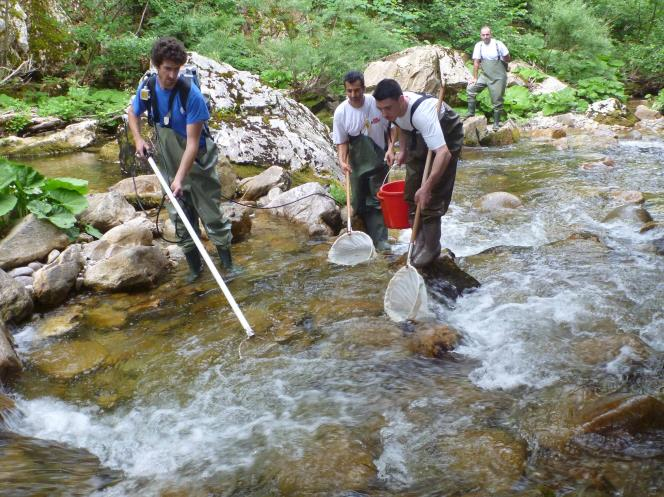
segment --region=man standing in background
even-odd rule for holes
[[[493,108],[494,118],[493,129],[497,130],[500,125],[500,120],[503,109],[503,101],[507,80],[507,67],[511,57],[506,47],[501,41],[492,39],[489,26],[483,26],[480,33],[481,41],[475,45],[472,57],[474,65],[472,79],[467,88],[468,102],[468,116],[474,116],[476,108],[476,96],[488,86],[491,97]],[[481,67],[482,73],[478,80],[478,72]]]

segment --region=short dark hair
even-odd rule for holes
[[[365,84],[364,77],[362,73],[358,71],[350,71],[345,74],[345,75],[343,79],[344,87],[346,82],[352,84],[358,81],[360,81],[364,88]]]
[[[174,62],[179,65],[184,65],[187,60],[187,53],[183,43],[175,38],[169,36],[159,38],[154,44],[151,51],[151,60],[154,66],[158,68],[166,59]]]
[[[404,94],[399,84],[396,80],[392,79],[382,79],[377,85],[373,93],[373,95],[376,101],[380,101],[388,99],[394,99],[396,100]]]

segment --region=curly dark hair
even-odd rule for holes
[[[166,59],[174,62],[179,65],[185,64],[187,60],[187,54],[183,43],[175,38],[169,36],[169,37],[160,37],[154,44],[151,51],[151,60],[155,67],[159,67]]]

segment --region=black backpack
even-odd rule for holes
[[[170,120],[170,116],[176,93],[179,95],[182,108],[186,114],[189,94],[193,83],[200,90],[200,84],[196,68],[192,66],[187,66],[182,69],[175,86],[174,90],[170,95],[168,105],[169,112],[164,118],[164,127],[171,127]],[[156,97],[156,86],[157,74],[153,71],[149,71],[141,78],[144,82],[143,87],[149,89],[148,102],[148,123],[152,126],[160,122],[160,117],[158,105]],[[212,108],[210,100],[206,95],[202,95],[209,113],[211,114]],[[212,138],[206,121],[203,126],[203,134],[205,137]]]

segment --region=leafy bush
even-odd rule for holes
[[[657,95],[653,100],[651,108],[655,110],[661,112],[659,113],[664,113],[664,89],[659,91],[658,95]]]
[[[290,71],[286,71],[275,69],[268,69],[261,72],[260,78],[263,83],[268,85],[274,88],[285,89],[292,83],[293,77],[292,73]]]
[[[18,164],[13,164],[6,160],[0,158],[0,224],[4,224],[12,218],[21,218],[31,212],[40,219],[46,219],[56,226],[67,231],[70,236],[76,236],[78,232],[76,226],[76,216],[85,210],[88,204],[85,195],[88,190],[87,181],[73,178],[46,178],[31,167]]]
[[[520,117],[529,115],[537,110],[537,100],[535,96],[533,96],[527,88],[520,86],[513,86],[506,89],[504,97],[504,108],[509,117],[517,116]]]
[[[346,195],[345,188],[340,183],[336,181],[331,182],[329,186],[329,192],[331,197],[333,197],[337,204],[342,205],[346,205]]]
[[[626,98],[624,91],[624,84],[616,80],[612,80],[600,77],[593,77],[578,81],[576,95],[581,98],[591,103],[597,101],[613,97],[625,102]]]
[[[546,116],[563,113],[576,110],[579,111],[586,111],[588,104],[583,100],[577,99],[574,90],[570,88],[566,88],[566,89],[556,92],[539,96],[539,104],[543,114]]]

